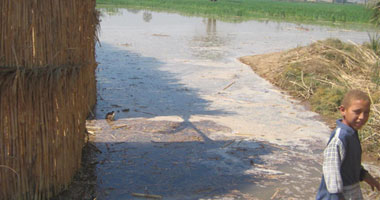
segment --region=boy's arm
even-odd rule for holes
[[[341,164],[344,158],[345,154],[345,149],[343,144],[339,139],[338,137],[334,137],[329,143],[324,151],[323,172],[327,189],[333,199],[344,199],[343,196],[343,183],[340,171]]]
[[[372,190],[374,190],[375,187],[379,192],[380,190],[380,183],[373,177],[362,167],[360,176],[361,174],[362,180],[363,180],[368,184],[370,185]]]

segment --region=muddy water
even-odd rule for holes
[[[96,119],[88,122],[88,129],[94,132],[93,140],[102,153],[98,154],[97,175],[97,199],[138,199],[134,193],[159,195],[167,199],[313,199],[320,180],[320,153],[330,131],[326,125],[315,119],[316,114],[307,110],[289,97],[252,72],[250,68],[237,61],[237,57],[284,50],[330,37],[335,37],[359,43],[367,40],[367,33],[314,26],[283,23],[254,21],[235,24],[194,17],[185,17],[174,14],[119,9],[112,12],[102,10],[100,41],[102,45],[97,48],[97,59],[99,66],[97,72],[98,103],[96,109]],[[106,112],[115,111],[115,121],[109,122],[104,120]]]

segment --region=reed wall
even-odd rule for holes
[[[65,189],[80,166],[82,148],[84,144],[85,132],[85,120],[96,101],[96,91],[95,70],[97,65],[95,59],[95,48],[98,17],[95,7],[95,0],[0,0],[0,138],[0,199],[48,199]]]

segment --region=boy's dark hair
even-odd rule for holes
[[[370,105],[371,103],[369,96],[365,93],[358,89],[354,89],[349,91],[345,94],[345,95],[341,103],[345,108],[348,108],[351,104],[352,100],[362,100],[367,101]]]

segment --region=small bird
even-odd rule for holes
[[[115,111],[110,111],[112,112],[108,112],[105,117],[106,120],[109,121],[115,121]]]

